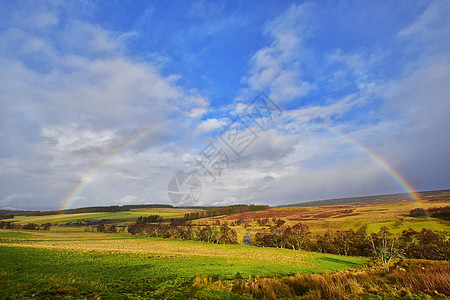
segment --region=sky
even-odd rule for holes
[[[99,205],[158,203],[177,205],[288,204],[322,199],[450,188],[450,1],[444,1],[68,1],[0,1],[0,208],[27,209],[57,209]],[[188,198],[171,198],[167,190],[183,195]],[[182,179],[195,178],[184,184]]]

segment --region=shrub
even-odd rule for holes
[[[402,249],[404,249],[406,257],[411,258],[425,259],[440,260],[449,260],[449,244],[446,240],[447,234],[446,232],[434,232],[431,230],[423,228],[421,232],[416,231],[411,229],[403,232],[400,239]]]
[[[450,218],[450,206],[445,206],[447,207],[436,207],[427,209],[427,211],[431,217],[441,218],[442,219],[449,220]]]
[[[117,231],[117,229],[115,225],[111,225],[111,226],[107,228],[107,232],[114,233],[118,232]]]
[[[37,230],[39,229],[39,225],[38,225],[34,223],[29,223],[24,225],[23,224],[22,229],[31,230]]]
[[[101,223],[102,224],[98,224],[97,227],[97,231],[100,232],[105,232],[106,230],[106,229],[105,225]]]
[[[42,230],[47,230],[45,231],[50,230],[50,227],[53,225],[50,223],[45,223],[41,225]]]
[[[413,217],[427,217],[427,213],[424,209],[420,208],[417,208],[410,211],[410,216]]]

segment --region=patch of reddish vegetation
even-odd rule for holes
[[[324,206],[313,208],[303,208],[303,207],[284,209],[272,209],[261,211],[254,211],[235,214],[212,217],[207,219],[213,221],[213,220],[234,221],[238,219],[244,220],[247,219],[281,218],[290,221],[295,221],[299,222],[304,221],[320,220],[330,218],[343,218],[349,216],[356,216],[366,212],[380,212],[387,211],[390,209],[380,206],[389,203],[389,204],[410,202],[412,200],[399,199],[392,197],[385,203],[355,203],[347,205]],[[435,202],[450,202],[450,196],[442,196],[444,197],[429,198],[425,198],[420,202],[433,202],[433,206],[438,204]],[[359,208],[357,213],[353,212],[355,208]],[[362,205],[364,205],[364,209],[360,209]]]
[[[348,216],[356,216],[361,214],[359,213],[353,213],[351,214],[344,214],[331,217],[334,218],[340,218]]]
[[[450,202],[450,196],[442,196],[444,197],[439,197],[428,199],[424,200],[426,201],[433,202]]]
[[[230,215],[219,216],[209,219],[212,220],[217,220],[230,221],[238,219],[251,219],[278,218],[283,218],[292,221],[304,221],[317,220],[324,219],[332,217],[343,217],[351,215],[348,213],[346,213],[352,206],[330,206],[328,207],[322,207],[315,209],[306,209],[304,208],[280,210],[267,210],[263,211],[247,212],[238,214]]]

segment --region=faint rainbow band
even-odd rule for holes
[[[104,158],[97,166],[90,170],[87,174],[70,194],[65,199],[61,208],[61,210],[70,208],[89,183],[109,161],[118,155],[127,148],[149,134],[170,124],[178,122],[186,118],[194,116],[199,113],[191,113],[180,118],[171,120],[167,120],[151,126],[134,135],[127,141],[112,153]],[[413,187],[409,184],[405,178],[376,153],[350,136],[328,126],[309,120],[304,119],[296,115],[291,115],[294,117],[313,124],[328,131],[337,136],[344,139],[355,146],[370,158],[393,179],[397,182],[404,191],[415,201],[419,201],[420,197]],[[207,112],[209,113],[222,111],[230,109],[219,109],[217,110],[211,110]]]

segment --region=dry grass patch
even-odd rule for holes
[[[373,297],[380,298],[401,298],[406,296],[410,299],[422,299],[426,298],[447,299],[450,294],[450,262],[407,260],[391,273],[385,273],[373,268],[367,268],[357,271],[345,271],[329,274],[298,275],[281,278],[249,278],[235,281],[231,291],[239,295],[250,295],[255,298],[260,299],[354,299]]]

